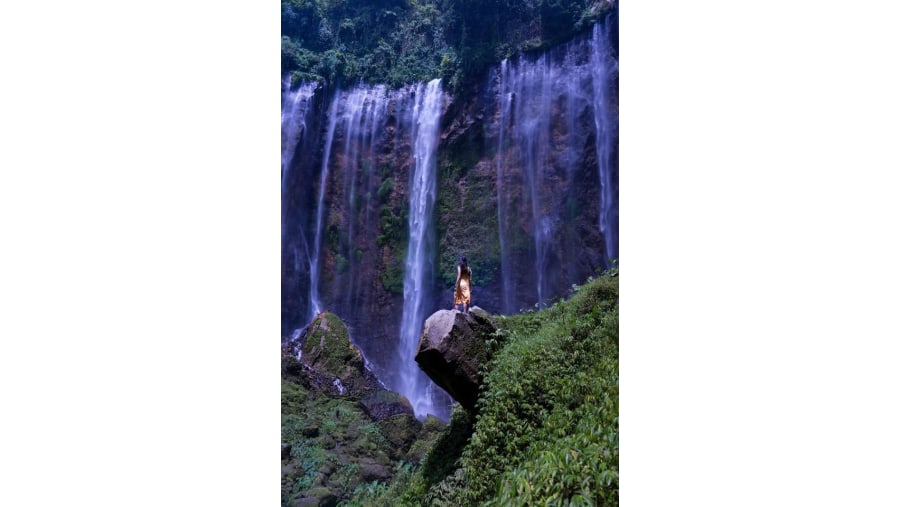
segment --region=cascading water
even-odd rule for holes
[[[509,228],[506,216],[507,203],[505,203],[504,184],[504,134],[510,114],[510,109],[512,101],[512,92],[505,92],[501,89],[499,100],[499,114],[497,140],[497,153],[495,158],[496,170],[496,186],[499,241],[501,280],[502,293],[501,298],[501,311],[505,314],[509,314],[515,311],[512,304],[512,293],[509,250],[505,231]],[[508,59],[501,61],[500,78],[501,83],[508,82]]]
[[[383,85],[371,87],[358,87],[347,93],[346,100],[341,114],[344,140],[343,163],[344,180],[343,191],[343,205],[346,219],[346,239],[343,243],[338,271],[345,275],[344,302],[345,307],[352,307],[360,288],[361,282],[356,263],[360,260],[361,254],[360,243],[372,240],[367,235],[357,236],[356,225],[361,221],[364,226],[364,232],[368,230],[371,219],[372,170],[375,158],[374,148],[380,136],[385,130],[386,115],[389,98]],[[358,183],[362,184],[363,193],[366,197],[365,202],[359,203]],[[359,219],[360,207],[365,216],[362,220]]]
[[[334,97],[328,113],[329,123],[324,147],[325,151],[323,158],[320,177],[316,216],[316,224],[313,249],[309,257],[310,278],[309,297],[309,312],[308,321],[312,321],[323,309],[319,294],[320,260],[324,214],[324,206],[329,168],[329,162],[335,130],[338,121],[337,110],[341,95],[339,90]]]
[[[296,278],[306,289],[305,323],[326,309],[335,313],[350,326],[353,339],[366,354],[375,351],[370,366],[393,389],[409,397],[420,417],[432,413],[446,419],[449,415],[449,399],[420,371],[413,359],[425,313],[432,311],[430,295],[433,278],[434,231],[432,225],[436,189],[435,158],[442,97],[439,80],[390,91],[383,86],[360,85],[348,90],[335,90],[320,123],[319,149],[307,146],[305,170],[294,178],[288,198],[299,203],[294,205],[290,244],[295,246],[299,236],[305,263],[297,267],[308,273],[308,278]],[[405,264],[396,266],[404,273],[404,312],[389,306],[378,306],[385,321],[370,327],[373,308],[372,277],[383,274],[384,239],[385,230],[385,213],[402,216],[405,199],[410,201],[408,221],[410,236]],[[408,170],[409,185],[397,185],[404,192],[392,197],[393,182]],[[284,98],[287,105],[294,99],[293,95]],[[300,256],[293,254],[294,265]]]
[[[324,309],[320,294],[321,266],[321,252],[326,219],[329,211],[335,214],[345,235],[338,239],[341,244],[336,270],[345,282],[341,292],[344,296],[344,307],[350,308],[359,291],[360,281],[355,264],[359,259],[359,243],[369,241],[367,237],[358,238],[356,232],[357,217],[359,210],[357,184],[362,180],[366,194],[371,195],[371,171],[378,134],[384,131],[387,107],[389,99],[384,86],[365,87],[361,86],[344,93],[338,91],[333,98],[328,114],[329,119],[320,174],[320,180],[313,251],[309,256],[310,283],[309,296],[309,320],[313,318]],[[332,203],[327,211],[325,206],[330,166],[336,162],[332,158],[334,140],[337,135],[343,136],[343,149],[339,154],[343,185],[329,192],[335,195],[342,195],[342,199],[331,199]],[[364,207],[367,224],[370,220],[371,203],[367,201]]]
[[[400,332],[399,355],[401,359],[400,392],[410,400],[418,417],[437,412],[429,389],[431,382],[418,367],[414,360],[424,319],[424,303],[429,297],[427,290],[433,276],[433,268],[430,264],[433,252],[433,230],[431,226],[433,209],[436,196],[436,162],[435,157],[442,102],[440,80],[436,79],[425,85],[419,84],[416,88],[411,122],[414,166],[410,179],[409,241],[406,258],[403,290],[404,296],[403,313]]]
[[[439,80],[388,91],[384,86],[360,85],[341,91],[305,83],[291,91],[285,77],[282,107],[282,185],[284,218],[282,280],[283,336],[311,321],[321,311],[329,309],[346,322],[353,338],[380,379],[391,389],[407,396],[419,418],[430,412],[445,419],[449,417],[449,397],[420,371],[413,359],[424,319],[439,306],[441,283],[434,266],[436,238],[437,151],[443,98]],[[617,66],[608,33],[600,25],[584,36],[538,55],[522,55],[504,61],[491,72],[487,92],[458,101],[472,111],[474,142],[464,141],[474,163],[467,168],[467,192],[480,186],[488,191],[489,222],[497,221],[499,241],[469,259],[488,265],[476,272],[477,304],[492,312],[512,313],[565,294],[571,283],[580,283],[617,253]],[[448,139],[464,130],[451,122]],[[489,208],[495,194],[497,210]],[[470,201],[460,202],[468,211]]]
[[[615,156],[617,116],[607,104],[616,99],[608,94],[617,77],[617,63],[607,42],[609,34],[597,23],[590,38],[584,37],[536,56],[521,55],[513,60],[504,60],[494,72],[494,106],[496,127],[493,131],[496,152],[498,237],[500,250],[501,308],[504,313],[515,312],[517,303],[545,305],[551,296],[560,296],[560,288],[583,281],[583,268],[576,268],[580,232],[571,230],[572,220],[583,206],[597,206],[599,231],[603,238],[604,256],[599,263],[604,266],[618,255],[618,195]],[[599,190],[587,197],[582,173],[585,161],[596,155]],[[531,243],[527,255],[510,250],[518,231],[525,231]],[[523,296],[530,282],[532,298]],[[518,281],[511,278],[518,273],[526,273]]]
[[[286,191],[296,149],[307,128],[307,117],[313,97],[318,86],[316,82],[308,83],[304,82],[295,90],[291,90],[291,77],[287,74],[282,84],[284,95],[282,104],[281,123],[282,141],[281,164],[282,181],[281,185],[282,193],[282,205],[286,207],[287,199]],[[305,236],[301,234],[301,243],[307,249]],[[282,229],[284,234],[284,212],[282,218]],[[295,251],[295,260],[297,255]]]
[[[290,90],[290,75],[287,75],[282,85],[285,91],[282,107],[281,118],[282,145],[281,160],[282,182],[282,193],[283,199],[290,168],[294,158],[294,154],[300,138],[306,129],[306,118],[311,104],[311,100],[318,86],[317,82],[303,83],[295,90]]]
[[[303,162],[295,164],[295,154],[298,148],[303,145],[309,129],[308,121],[313,104],[313,98],[319,86],[316,82],[302,82],[296,89],[291,90],[291,75],[286,75],[282,82],[282,100],[281,123],[282,140],[281,161],[281,189],[283,254],[289,263],[289,271],[294,277],[304,270],[310,255],[310,247],[304,227],[298,227],[290,220],[291,192],[296,179],[292,172],[295,165],[300,166],[301,174]]]
[[[618,116],[610,114],[607,107],[610,76],[618,73],[618,65],[607,44],[608,35],[600,24],[596,24],[593,29],[591,44],[591,55],[594,120],[596,131],[595,140],[600,186],[601,190],[598,222],[599,228],[604,237],[607,259],[616,259],[618,255],[618,187],[613,178],[610,160],[613,155],[613,146],[617,134]]]
[[[528,199],[534,252],[534,264],[530,271],[534,274],[536,302],[544,304],[548,242],[552,235],[552,225],[545,211],[545,204],[542,199],[542,190],[545,168],[553,162],[549,159],[550,129],[553,112],[551,108],[554,91],[552,87],[554,78],[558,78],[558,69],[548,63],[548,58],[545,53],[534,62],[521,61],[511,65],[501,65],[500,93],[498,99],[502,120],[508,115],[506,102],[512,99],[512,112],[510,125],[499,128],[498,139],[502,139],[505,129],[518,156],[516,163],[522,170],[522,177]],[[498,195],[499,207],[503,207],[504,196]],[[503,189],[498,184],[498,194]]]

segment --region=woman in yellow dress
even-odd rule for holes
[[[472,270],[468,265],[466,257],[460,257],[460,262],[457,268],[457,277],[455,285],[454,304],[454,310],[457,305],[461,305],[463,313],[468,313],[468,307],[471,302],[471,284]]]

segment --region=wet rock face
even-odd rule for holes
[[[473,307],[468,314],[453,310],[440,310],[431,315],[426,321],[415,360],[426,374],[465,408],[474,411],[480,384],[482,380],[478,367],[487,361],[489,352],[484,342],[496,329],[486,313],[478,307]]]
[[[318,289],[323,307],[340,316],[353,331],[354,339],[365,351],[370,366],[388,386],[394,386],[397,367],[394,341],[399,328],[403,298],[403,277],[408,221],[409,181],[414,163],[411,142],[411,95],[409,89],[391,90],[378,85],[356,87],[339,93],[320,89],[314,98],[317,107],[311,108],[284,186],[282,258],[282,335],[286,336],[309,322],[310,300],[310,259],[319,233],[320,276]],[[324,166],[328,168],[324,191],[320,193]]]
[[[473,302],[495,314],[510,314],[548,304],[618,257],[618,115],[617,34],[586,32],[568,43],[542,53],[515,57],[490,69],[483,80],[447,98],[437,151],[437,189],[433,213],[434,271],[426,276],[424,314],[450,307],[458,257],[466,254],[474,270]],[[389,388],[399,389],[404,359],[396,353],[403,306],[403,279],[408,242],[411,175],[415,164],[412,144],[412,110],[409,90],[386,90],[374,85],[362,85],[346,90],[319,88],[308,102],[308,110],[282,185],[282,336],[289,336],[310,321],[311,256],[317,244],[320,308],[327,308],[346,322],[374,371]]]

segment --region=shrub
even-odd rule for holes
[[[456,406],[450,421],[417,470],[366,498],[370,505],[618,505],[618,277],[607,274],[574,288],[571,297],[544,310],[496,319],[499,330],[490,340],[497,351],[490,363],[484,366],[484,379],[478,403],[477,417]]]

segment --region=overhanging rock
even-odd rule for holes
[[[487,313],[477,307],[472,307],[468,314],[453,310],[440,310],[431,315],[425,322],[423,332],[415,359],[423,371],[466,409],[474,410],[482,379],[478,368],[489,360],[489,352],[484,340],[491,337],[496,329]]]

